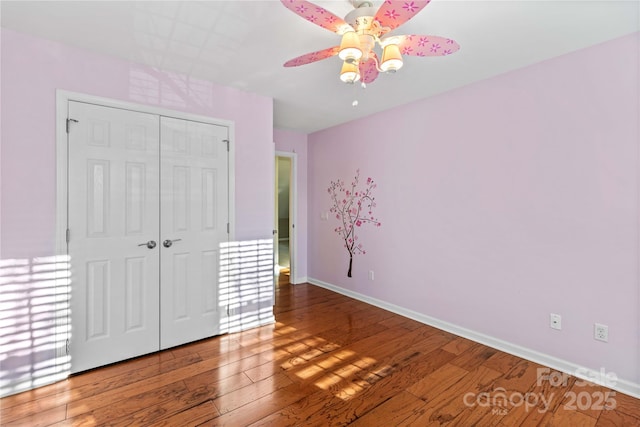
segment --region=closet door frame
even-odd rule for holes
[[[73,123],[67,123],[68,105],[70,101],[75,101],[94,104],[109,107],[216,125],[225,126],[229,129],[228,172],[228,186],[229,242],[235,241],[235,129],[234,122],[205,116],[171,110],[163,108],[62,90],[56,90],[56,213],[55,236],[55,255],[57,267],[55,280],[56,292],[58,298],[56,302],[56,328],[55,337],[58,372],[63,375],[69,368],[68,344],[71,332],[70,295],[71,288],[70,275],[70,261],[68,257],[67,233],[68,223],[68,161],[67,126],[73,126]],[[220,325],[225,324],[224,319],[220,319]]]

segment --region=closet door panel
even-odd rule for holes
[[[165,117],[161,117],[161,238],[162,242],[160,295],[161,303],[161,348],[168,348],[188,342],[220,334],[219,279],[220,245],[228,240],[227,228],[228,216],[228,163],[227,149],[228,127]]]
[[[70,238],[68,247],[71,269],[71,333],[69,343],[71,359],[71,372],[78,372],[155,351],[159,348],[159,247],[150,248],[146,243],[159,241],[159,116],[78,102],[69,101],[68,117],[74,120],[68,134],[68,225]]]

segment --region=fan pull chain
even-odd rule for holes
[[[353,88],[354,94],[354,101],[352,102],[352,106],[355,107],[357,107],[359,103],[358,99],[357,101],[356,93],[355,93],[357,90],[357,85],[354,84],[354,90]],[[365,82],[361,82],[361,86],[363,90],[367,87]]]
[[[354,100],[352,103],[352,107],[356,107],[358,106],[357,91],[357,86],[355,83],[351,86],[353,86],[353,94]]]

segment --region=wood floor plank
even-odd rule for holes
[[[419,328],[424,327],[424,324],[412,319],[407,318],[400,316],[393,316],[379,322],[380,324],[389,328],[396,326],[398,326],[408,330],[413,330]]]
[[[635,418],[640,418],[640,401],[637,399],[617,391],[614,397],[615,401],[615,410],[620,412],[631,416]]]
[[[158,380],[163,374],[172,375],[178,370],[187,366],[191,366],[203,360],[196,354],[188,354],[179,358],[174,357],[166,359],[154,358],[153,363],[135,370],[136,371],[124,371],[116,375],[111,375],[105,378],[101,374],[102,370],[96,370],[77,375],[78,380],[82,385],[72,387],[70,398],[73,400],[84,399],[94,396],[106,396],[102,393],[107,393],[117,390],[137,389],[151,383],[151,387],[155,387],[158,381],[161,383],[166,383],[166,381]],[[114,370],[111,374],[118,372]],[[176,380],[171,380],[168,382],[173,382]]]
[[[184,427],[196,427],[220,415],[212,400],[207,400],[197,405],[182,410],[182,411],[160,420],[154,421],[153,426],[156,427],[173,427],[177,426]]]
[[[478,344],[474,342],[465,338],[460,337],[456,337],[449,343],[443,347],[444,350],[452,353],[456,355],[459,355],[473,347]]]
[[[296,423],[289,423],[285,420],[279,419],[277,424],[274,424],[269,421],[271,415],[284,408],[315,392],[315,390],[308,387],[297,384],[292,384],[282,388],[249,403],[237,409],[222,415],[206,423],[207,426],[246,426],[265,427],[269,426],[278,427],[283,427],[289,425],[294,426]]]
[[[493,349],[482,344],[476,343],[467,349],[461,352],[451,363],[464,369],[470,371],[484,363],[490,358],[497,353],[497,350]]]
[[[212,399],[232,392],[239,389],[252,384],[254,382],[243,372],[231,376],[227,376],[220,378],[215,374],[211,374],[212,370],[184,380],[188,390],[191,391],[206,389],[208,395]]]
[[[18,417],[10,416],[8,413],[6,417],[4,411],[0,415],[0,425],[7,427],[43,427],[48,426],[54,423],[64,421],[66,417],[66,405],[56,406],[40,412],[31,413]]]
[[[447,363],[430,374],[418,379],[406,389],[410,393],[426,402],[431,402],[435,399],[447,394],[447,391],[468,374],[468,371],[454,365]]]
[[[366,382],[363,388],[358,393],[352,394],[342,393],[337,395],[342,401],[338,404],[328,406],[313,417],[317,425],[322,425],[321,422],[325,417],[333,423],[350,422],[358,418],[388,399],[404,390],[414,382],[416,378],[420,378],[429,374],[451,360],[451,354],[438,349],[433,351],[424,353],[416,352],[396,359],[397,369],[373,384]]]
[[[32,415],[41,414],[65,404],[69,401],[89,397],[130,384],[138,382],[145,378],[174,370],[178,367],[200,360],[198,355],[190,354],[181,359],[175,359],[172,355],[161,357],[157,355],[142,358],[150,365],[132,372],[129,367],[124,369],[105,368],[105,371],[91,371],[74,376],[67,380],[63,381],[64,387],[58,386],[55,394],[47,394],[42,397],[35,397],[22,403],[16,404],[21,399],[28,396],[37,395],[36,391],[31,391],[1,400],[3,405],[0,411],[4,419],[13,419],[17,417],[28,417]],[[140,364],[131,362],[135,368]],[[7,407],[11,402],[13,406]]]
[[[615,410],[605,410],[601,412],[601,413],[596,423],[596,427],[609,427],[632,426],[640,426],[640,419],[619,411]]]
[[[161,403],[168,402],[188,392],[188,390],[182,381],[179,381],[168,385],[118,399],[105,402],[108,404],[97,404],[93,401],[89,404],[80,404],[74,405],[74,412],[67,411],[67,418],[71,421],[73,425],[80,425],[90,423],[94,423],[94,425],[102,425],[110,423],[124,416],[131,417],[142,409],[152,407]]]
[[[357,419],[348,425],[353,427],[396,426],[420,416],[424,413],[426,404],[424,401],[405,391],[397,394]]]
[[[92,394],[86,397],[79,397],[68,403],[67,416],[72,418],[84,413],[89,412],[87,408],[97,409],[109,405],[114,402],[135,397],[145,392],[152,392],[167,386],[173,385],[180,381],[181,376],[172,374],[168,376],[158,376],[127,384],[127,385],[107,390],[99,394]],[[181,368],[173,372],[177,372],[185,368]]]
[[[208,402],[213,403],[213,399],[218,391],[215,387],[210,387],[204,386],[194,390],[184,389],[174,393],[171,398],[166,400],[158,399],[156,403],[148,403],[143,406],[139,406],[140,409],[134,412],[126,411],[126,415],[114,419],[109,423],[114,426],[129,426],[133,425],[146,426],[153,425],[166,418],[172,417],[182,412],[186,408],[198,407]],[[217,408],[213,405],[214,410],[209,413],[209,416],[215,416],[219,414]]]
[[[525,360],[521,360],[514,365],[499,378],[495,381],[492,387],[493,390],[500,389],[508,392],[519,392],[519,394],[523,394],[533,388],[538,379],[538,369],[543,367],[535,363]],[[483,366],[487,367],[486,362]]]
[[[562,410],[576,410],[585,414],[593,418],[598,419],[602,411],[610,400],[616,398],[616,393],[602,386],[591,383],[581,380],[576,380],[572,386],[569,392],[567,392],[564,401]],[[617,400],[613,400],[614,404],[617,406]]]
[[[71,389],[68,378],[67,379],[51,384],[5,397],[0,399],[0,413],[16,406],[23,405],[34,407],[37,401],[45,398],[64,394]]]
[[[355,380],[349,383],[343,384],[343,389],[337,393],[333,393],[335,397],[329,400],[323,398],[316,393],[313,397],[306,398],[287,408],[278,415],[286,419],[296,419],[299,425],[312,426],[345,425],[355,420],[412,384],[416,379],[426,375],[445,363],[454,356],[449,353],[438,349],[429,353],[422,353],[409,350],[404,354],[397,357],[397,368],[393,374],[384,377],[373,383]]]
[[[8,407],[0,406],[0,425],[23,418],[33,417],[43,413],[50,413],[55,414],[57,410],[61,407],[63,408],[63,413],[66,412],[66,402],[70,399],[72,394],[70,390],[62,390],[57,394],[49,395],[30,401],[20,399],[20,403]]]
[[[497,352],[486,360],[483,364],[484,366],[489,368],[506,374],[509,371],[517,364],[522,361],[522,359],[507,353],[501,352]]]
[[[508,408],[508,414],[502,418],[501,425],[515,427],[526,425],[545,425],[562,404],[566,395],[570,390],[577,378],[553,371],[549,371],[558,376],[553,380],[548,379],[549,374],[542,373],[528,393],[527,402],[530,404],[524,404],[516,406],[511,403]],[[561,380],[556,378],[564,378]]]
[[[489,387],[502,374],[480,365],[460,378],[446,389],[446,392],[436,395],[430,394],[431,397],[427,403],[426,410],[423,415],[415,420],[411,425],[426,425],[429,423],[439,423],[444,424],[452,422],[462,415],[464,411],[470,408],[474,410],[479,407],[478,396]]]
[[[285,375],[281,373],[252,384],[246,386],[223,395],[214,400],[214,404],[221,414],[225,414],[264,396],[268,395],[274,391],[294,383]]]
[[[276,289],[275,324],[200,341],[83,373],[52,385],[0,399],[0,424],[24,426],[76,426],[115,425],[168,426],[346,426],[501,426],[613,426],[640,425],[640,401],[604,387],[577,385],[575,377],[565,375],[563,384],[538,379],[540,366],[530,362],[310,284],[292,285],[282,281]],[[616,406],[604,410],[590,406],[571,408],[571,393],[608,396],[616,399]],[[535,400],[528,406],[518,403],[518,396]],[[505,403],[504,396],[513,398]]]
[[[572,411],[561,409],[553,413],[546,425],[554,427],[564,427],[568,426],[575,427],[594,427],[598,420],[581,412],[573,410]]]

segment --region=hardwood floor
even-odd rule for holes
[[[588,385],[572,377],[561,378],[558,372],[537,370],[544,367],[309,284],[292,286],[284,281],[277,288],[276,324],[194,343],[80,374],[61,382],[0,400],[0,425],[5,426],[129,425],[178,426],[421,426],[459,425],[464,426],[640,426],[640,401],[597,385]]]

